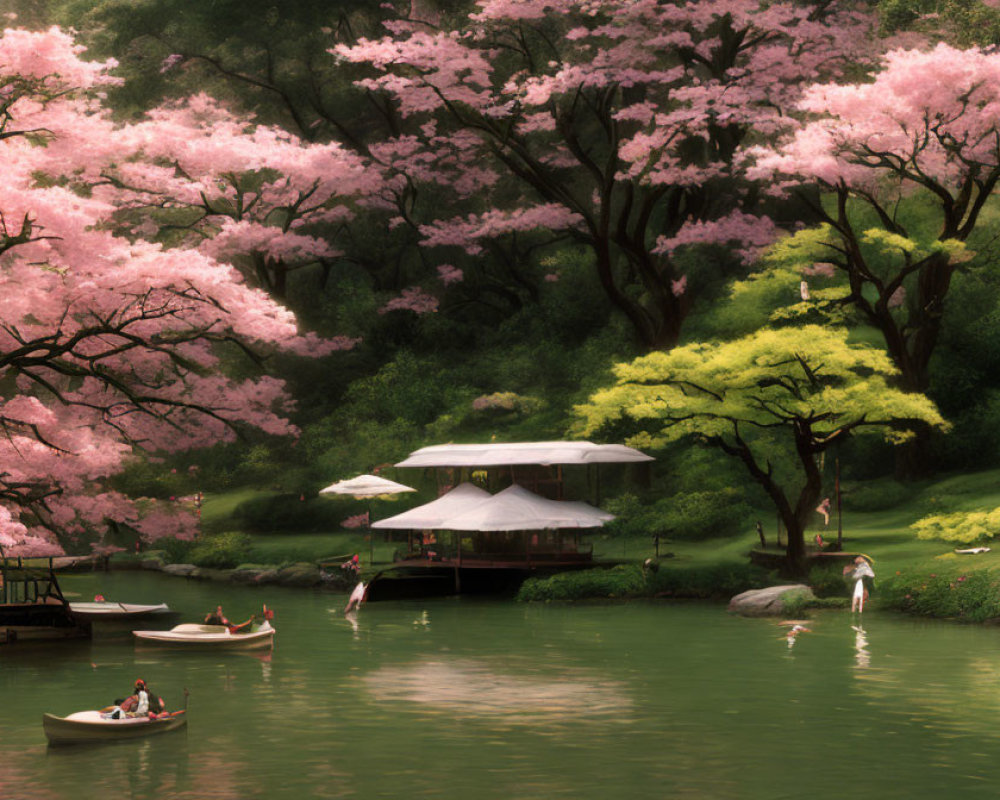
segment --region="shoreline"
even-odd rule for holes
[[[111,558],[103,556],[66,556],[53,558],[53,568],[56,573],[71,573],[128,570],[143,570],[199,580],[212,580],[252,586],[280,586],[298,588],[321,588],[339,592],[349,592],[354,586],[354,581],[340,575],[326,572],[316,564],[308,562],[298,562],[281,565],[241,565],[234,568],[213,568],[181,563],[166,563],[153,552],[135,556]]]

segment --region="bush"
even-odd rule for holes
[[[251,545],[251,538],[248,534],[237,532],[227,532],[210,536],[198,542],[189,554],[190,561],[197,566],[220,569],[234,568],[247,560]]]
[[[887,607],[919,615],[940,618],[957,618],[975,622],[982,622],[1000,617],[1000,576],[991,570],[983,569],[965,573],[956,567],[952,568],[946,567],[941,573],[920,572],[908,573],[898,573],[881,582],[878,588],[881,601]]]
[[[529,578],[523,583],[518,592],[516,598],[520,602],[564,600],[576,600],[590,598],[622,598],[646,594],[646,582],[640,567],[633,565],[620,565],[609,569],[594,569],[560,573],[544,578]]]
[[[1000,507],[990,511],[957,512],[949,514],[927,516],[910,525],[920,539],[933,539],[962,544],[972,544],[992,539],[1000,529]]]
[[[232,516],[244,530],[251,532],[326,532],[339,530],[341,521],[359,510],[359,502],[348,497],[341,500],[322,498],[301,499],[299,494],[283,493],[252,498],[241,503],[234,509]]]
[[[156,549],[162,553],[162,557],[165,563],[190,563],[191,554],[197,545],[197,541],[183,540],[172,537],[166,537],[156,541]]]
[[[637,565],[620,565],[612,568],[560,573],[546,578],[529,578],[521,587],[517,595],[518,601],[576,600],[590,598],[615,598],[664,596],[700,599],[727,599],[748,589],[761,588],[771,584],[770,573],[755,564],[732,563],[699,567],[671,568],[660,565],[658,569],[644,573],[643,569]]]
[[[826,565],[810,570],[808,582],[816,597],[821,598],[849,596],[852,590],[852,585],[844,576],[842,567],[837,566]]]
[[[729,598],[744,591],[765,587],[771,584],[771,574],[761,567],[747,563],[732,563],[711,565],[702,567],[669,568],[661,565],[658,571],[650,575],[649,583],[652,595],[708,599]]]
[[[675,495],[664,502],[667,507],[664,523],[672,538],[683,539],[698,539],[730,535],[739,532],[753,516],[753,512],[738,490],[730,487],[714,491],[701,491]]]

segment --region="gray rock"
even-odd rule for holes
[[[190,574],[191,577],[206,580],[213,580],[222,581],[229,580],[231,575],[234,570],[228,569],[221,569],[205,567],[196,567]]]
[[[280,583],[279,572],[276,568],[269,568],[257,570],[251,582],[253,585],[260,585]]]
[[[278,569],[276,575],[276,582],[286,586],[312,587],[322,583],[322,575],[317,565],[308,563],[296,563]]]
[[[811,588],[803,584],[786,585],[773,586],[757,590],[750,590],[737,595],[731,599],[728,607],[729,611],[745,616],[781,616],[785,614],[786,603],[789,598],[793,597],[797,599],[816,600]]]
[[[232,582],[248,584],[255,582],[260,571],[255,568],[236,568],[230,573],[229,578]]]
[[[163,566],[163,571],[169,574],[184,577],[191,577],[198,569],[194,564],[169,564]]]

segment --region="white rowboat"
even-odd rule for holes
[[[137,630],[132,632],[138,643],[217,649],[248,649],[272,647],[275,629],[266,621],[248,631],[232,633],[227,626],[189,623],[178,625],[169,630]]]
[[[96,710],[76,712],[65,717],[60,717],[47,713],[43,714],[43,728],[49,743],[53,745],[115,741],[143,737],[177,729],[186,725],[186,713],[182,710],[165,717],[153,719],[142,717],[118,719],[106,719]]]
[[[101,619],[112,620],[133,618],[151,615],[170,613],[170,607],[165,603],[150,605],[103,601],[105,602],[73,602],[69,604],[70,612],[78,617],[90,620],[97,620]]]

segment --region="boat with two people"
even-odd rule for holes
[[[61,717],[48,713],[43,714],[43,728],[49,743],[53,745],[117,741],[142,737],[179,729],[187,724],[186,710],[165,713],[166,715],[153,718],[147,716],[116,719],[107,718],[98,710],[86,710],[73,713],[65,717]]]
[[[236,625],[228,624],[224,617],[220,617],[222,621],[217,623],[213,614],[207,615],[208,623],[184,623],[167,630],[132,630],[136,643],[219,650],[239,650],[272,647],[276,630],[271,624],[274,612],[265,605],[261,617],[254,615],[246,622]]]
[[[188,690],[184,690],[184,708],[171,712],[164,710],[162,701],[157,696],[154,703],[145,693],[147,688],[142,680],[136,682],[135,696],[128,698],[134,703],[130,706],[127,701],[116,701],[115,705],[104,709],[78,711],[63,717],[49,713],[43,713],[43,729],[50,745],[111,742],[145,737],[182,728],[187,724],[187,706]],[[139,699],[139,706],[133,705]]]

